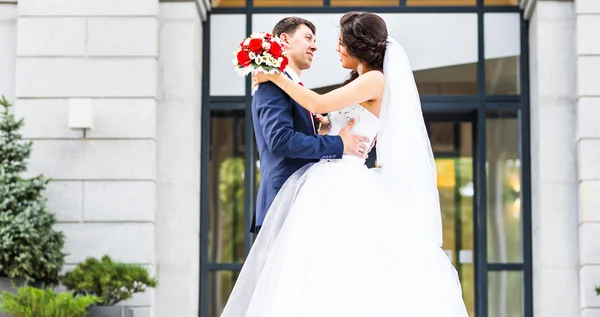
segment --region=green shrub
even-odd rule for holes
[[[41,195],[49,181],[41,175],[31,178],[23,178],[21,174],[28,168],[25,162],[30,156],[32,143],[23,141],[18,131],[24,124],[22,119],[18,121],[9,111],[11,105],[3,96],[0,103],[4,109],[0,123],[0,276],[7,276],[14,280],[20,280],[39,285],[56,285],[64,262],[65,254],[61,252],[64,245],[64,233],[54,231],[55,216],[46,211],[46,199]]]
[[[139,265],[120,263],[114,263],[110,257],[105,255],[101,260],[94,258],[88,258],[63,277],[62,283],[67,289],[81,295],[94,295],[100,298],[99,306],[111,306],[116,304],[121,301],[131,298],[134,293],[140,293],[145,291],[149,287],[156,287],[157,281],[150,277],[146,269]]]
[[[40,289],[27,286],[18,289],[17,293],[4,292],[0,297],[0,311],[14,317],[78,317],[87,315],[87,307],[98,301],[98,297],[89,296],[77,297],[70,293],[58,293],[50,289]]]

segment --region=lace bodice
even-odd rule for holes
[[[328,118],[331,124],[331,128],[328,134],[331,135],[338,135],[341,130],[346,126],[351,118],[357,118],[357,122],[351,130],[351,132],[357,135],[368,137],[370,141],[366,142],[369,147],[373,139],[379,131],[380,125],[380,119],[360,105],[354,105],[341,110],[336,111],[329,113]],[[345,155],[342,157],[345,158],[349,156]],[[350,157],[357,158],[354,155]]]

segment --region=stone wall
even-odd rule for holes
[[[599,81],[600,69],[600,0],[576,0],[575,4],[576,18],[576,30],[577,96],[578,100],[577,115],[577,157],[579,164],[578,174],[579,188],[579,242],[581,317],[590,317],[600,315],[600,297],[596,295],[595,286],[600,285],[600,117],[600,85]]]
[[[15,91],[17,115],[25,118],[24,136],[35,141],[30,164],[30,174],[42,173],[54,180],[48,188],[49,209],[57,214],[60,224],[56,227],[67,235],[66,247],[68,268],[90,256],[100,257],[106,253],[118,261],[143,264],[157,272],[156,240],[157,182],[157,120],[159,31],[158,22],[159,2],[154,0],[24,0],[18,2]],[[80,98],[90,100],[93,110],[94,128],[86,130],[68,128],[69,101]],[[136,306],[136,316],[151,316],[155,290],[151,290],[123,304]]]

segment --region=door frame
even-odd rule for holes
[[[486,120],[489,110],[508,110],[517,112],[519,117],[519,152],[522,165],[521,185],[523,194],[522,201],[522,263],[487,263],[487,212],[476,212],[475,248],[480,256],[475,257],[476,305],[475,310],[478,317],[488,316],[488,272],[501,271],[520,271],[523,275],[523,317],[533,317],[531,209],[531,168],[530,135],[528,23],[523,17],[523,11],[517,6],[486,6],[483,0],[476,0],[477,5],[466,7],[408,7],[405,0],[400,0],[400,7],[381,7],[375,8],[353,7],[330,7],[330,0],[324,0],[324,7],[253,7],[253,0],[246,0],[246,7],[236,8],[214,8],[209,14],[203,26],[203,58],[201,147],[200,246],[199,317],[208,317],[208,294],[207,284],[209,272],[220,270],[240,270],[241,263],[210,263],[207,257],[209,196],[208,191],[208,173],[210,146],[210,122],[211,112],[218,109],[227,110],[244,110],[247,120],[251,119],[250,111],[251,95],[226,97],[210,96],[210,44],[211,14],[245,14],[247,33],[252,30],[252,15],[256,13],[339,13],[354,10],[364,10],[381,13],[478,13],[478,58],[477,67],[478,91],[477,95],[461,96],[423,96],[421,100],[426,116],[454,116],[469,113],[475,117],[473,126],[474,173],[475,189],[476,193],[474,210],[487,210],[486,175],[485,159],[486,155]],[[521,19],[521,52],[519,64],[520,74],[520,95],[512,96],[485,95],[484,13],[520,13]],[[246,178],[246,193],[244,199],[245,206],[254,206],[256,185],[255,163],[256,149],[251,124],[245,124],[245,134],[247,149],[245,158]],[[250,250],[251,240],[249,236],[245,241],[246,252]],[[251,80],[247,77],[246,84],[247,91],[251,90]],[[251,218],[247,213],[245,220],[249,227]]]

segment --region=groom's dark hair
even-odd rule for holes
[[[275,25],[273,29],[272,34],[279,37],[282,33],[286,33],[292,36],[301,25],[305,25],[310,28],[312,32],[316,35],[316,29],[313,23],[303,18],[293,16],[291,17],[287,17],[281,20]]]

